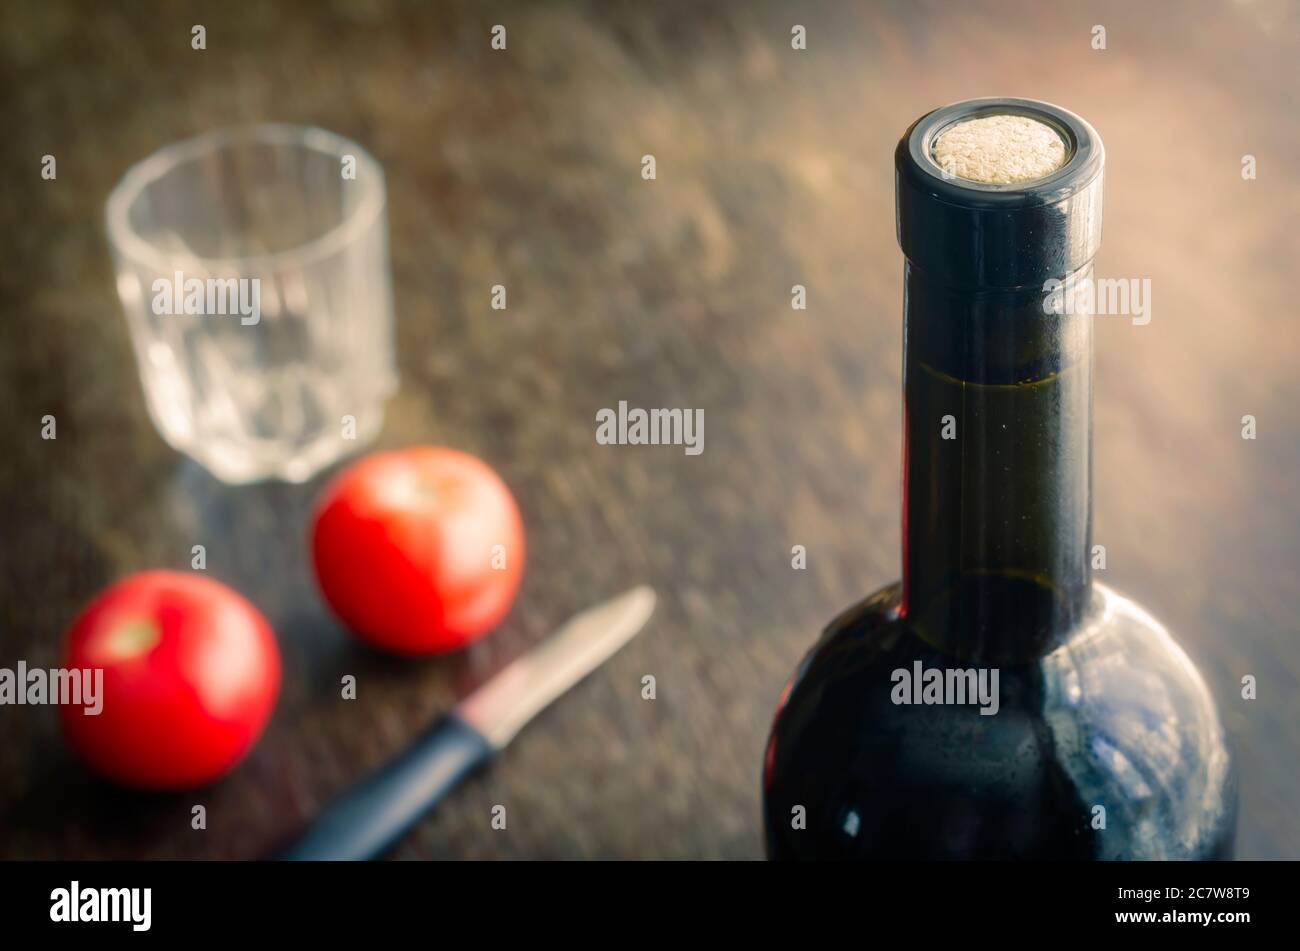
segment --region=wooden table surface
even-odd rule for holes
[[[0,707],[0,857],[254,857],[488,675],[575,611],[642,581],[659,589],[661,606],[643,635],[533,724],[491,770],[470,781],[400,845],[397,857],[760,857],[759,764],[773,706],[785,679],[833,613],[899,574],[901,258],[895,243],[892,148],[910,121],[939,104],[986,94],[1056,101],[1090,119],[1107,144],[1106,231],[1097,274],[1153,280],[1152,322],[1097,320],[1095,537],[1109,552],[1104,580],[1139,599],[1177,634],[1219,698],[1242,770],[1241,857],[1300,857],[1300,646],[1296,619],[1299,323],[1294,292],[1300,237],[1300,5],[1261,3],[975,4],[366,4],[32,5],[3,12],[0,376],[0,666],[56,664],[62,632],[79,606],[115,577],[150,566],[188,569],[191,544],[205,544],[210,575],[236,586],[268,614],[283,645],[284,689],[266,736],[233,775],[195,794],[144,796],[90,779],[61,745],[52,708]],[[527,523],[531,559],[517,606],[498,632],[460,656],[411,663],[360,650],[325,612],[304,562],[305,517],[320,483],[229,488],[165,446],[147,418],[101,226],[104,197],[127,166],[163,144],[216,126],[265,120],[318,124],[364,143],[387,169],[401,380],[378,445],[447,444],[481,455],[514,487]],[[706,449],[598,446],[594,413],[618,404],[704,408]],[[359,699],[339,699],[343,674],[359,677]],[[510,289],[505,313],[489,308],[494,283]],[[207,26],[207,50],[190,49],[190,24]],[[494,23],[507,25],[507,51],[488,48]],[[42,415],[57,416],[58,440],[39,438]],[[807,311],[790,309],[794,283],[808,287]],[[1239,698],[1243,675],[1258,677],[1258,700]],[[207,806],[207,831],[189,828],[194,803]],[[793,544],[808,547],[808,570],[791,570]],[[790,49],[794,23],[807,26],[808,50]],[[640,178],[644,153],[657,156],[657,181]],[[58,158],[55,182],[38,174],[45,153]],[[1242,415],[1257,417],[1258,439],[1241,439]],[[1256,156],[1258,179],[1242,180],[1242,155]],[[643,675],[657,677],[657,700],[641,699]],[[507,806],[507,830],[489,826],[495,804]],[[1092,49],[1093,25],[1107,28],[1107,49]]]

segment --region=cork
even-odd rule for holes
[[[956,123],[937,137],[933,148],[933,160],[947,173],[966,180],[988,184],[1016,184],[1036,181],[1061,168],[1066,158],[1066,147],[1057,132],[1044,123],[1022,115],[990,115]]]

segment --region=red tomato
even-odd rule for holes
[[[100,593],[80,614],[69,631],[63,664],[67,668],[103,668],[102,711],[88,716],[78,704],[59,707],[65,737],[89,765],[109,778],[131,786],[168,790],[210,783],[234,766],[252,746],[272,712],[280,681],[280,659],[274,636],[264,617],[246,600],[228,587],[198,574],[153,570],[129,576]]]
[[[520,582],[524,560],[524,531],[518,508],[507,486],[489,466],[468,454],[446,448],[418,447],[372,455],[347,468],[322,493],[313,525],[312,544],[317,580],[331,608],[360,638],[377,647],[404,654],[442,652],[459,648],[492,628],[507,613]]]

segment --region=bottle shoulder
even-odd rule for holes
[[[787,687],[769,741],[765,793],[808,798],[824,793],[838,804],[820,807],[858,817],[834,819],[832,838],[845,839],[844,822],[863,833],[861,810],[871,807],[901,819],[915,803],[926,802],[966,837],[977,834],[972,823],[1015,855],[1039,854],[1044,834],[1055,843],[1048,853],[1111,857],[1173,858],[1201,854],[1232,820],[1235,792],[1223,729],[1205,681],[1163,627],[1139,606],[1103,585],[1095,585],[1091,608],[1083,622],[1055,650],[1029,663],[980,669],[936,650],[912,632],[902,611],[900,586],[890,585],[854,605],[832,620]],[[1020,830],[1010,841],[978,817],[1018,811],[1031,815],[1049,808],[1068,817],[1063,825],[1003,823],[1001,833]],[[832,777],[835,793],[809,777]],[[888,834],[906,838],[897,822]]]

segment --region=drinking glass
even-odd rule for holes
[[[390,265],[388,258],[385,184],[381,167],[361,146],[321,129],[279,124],[212,132],[165,147],[131,168],[107,199],[106,224],[123,305],[150,415],[164,439],[228,483],[242,483],[270,478],[299,482],[373,439],[381,427],[385,400],[396,388]]]

